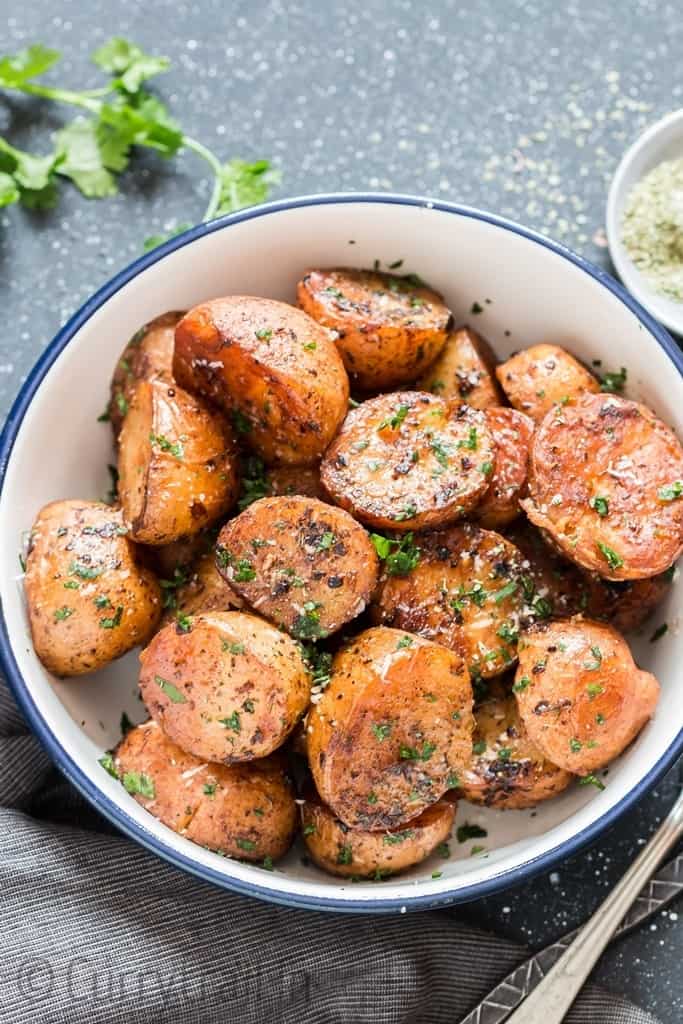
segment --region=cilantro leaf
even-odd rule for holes
[[[279,183],[281,174],[276,170],[272,169],[269,160],[260,160],[250,163],[240,159],[233,159],[222,166],[220,178],[220,197],[215,216],[219,216],[245,207],[263,202],[267,199],[271,187]]]
[[[138,92],[143,82],[152,77],[169,69],[170,61],[165,57],[157,57],[144,53],[137,45],[119,37],[114,37],[97,50],[92,57],[94,63],[104,70],[118,76],[115,84],[128,93],[133,94]]]
[[[34,44],[14,55],[8,55],[0,58],[0,85],[12,88],[16,88],[41,75],[55,65],[60,60],[60,53],[41,44]]]
[[[21,193],[13,177],[8,173],[0,171],[0,208],[11,204],[18,201]]]
[[[99,143],[96,121],[77,118],[57,134],[57,143],[60,160],[58,168],[59,174],[70,179],[87,198],[101,198],[113,195],[118,191],[114,178],[105,165]]]

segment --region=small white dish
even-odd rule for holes
[[[683,335],[683,303],[675,302],[656,292],[633,263],[621,241],[621,223],[624,209],[632,187],[653,169],[663,162],[683,157],[683,109],[668,114],[645,131],[625,153],[612,180],[607,200],[606,227],[607,239],[612,262],[623,284],[652,315],[669,329],[679,335]]]
[[[436,855],[404,875],[379,883],[334,879],[303,860],[300,841],[272,871],[219,856],[188,841],[151,816],[97,762],[119,738],[122,711],[136,722],[146,717],[137,686],[139,663],[135,651],[91,677],[55,681],[38,661],[30,640],[18,554],[37,512],[47,501],[70,497],[99,499],[109,490],[107,463],[113,461],[111,430],[96,420],[107,399],[110,378],[126,340],[147,320],[166,310],[189,307],[208,298],[231,293],[261,295],[294,302],[296,282],[305,270],[317,266],[390,264],[402,258],[404,272],[416,272],[442,292],[458,323],[469,322],[485,335],[503,360],[515,349],[550,340],[567,348],[588,364],[599,358],[603,371],[628,367],[628,394],[648,404],[683,437],[683,355],[664,329],[608,274],[559,245],[504,218],[448,203],[392,194],[340,194],[289,199],[253,208],[190,230],[131,264],[93,296],[50,343],[21,389],[0,438],[0,664],[28,721],[62,771],[105,816],[138,842],[178,866],[206,880],[263,899],[320,910],[383,912],[423,908],[477,898],[528,879],[593,841],[653,785],[683,751],[683,705],[680,694],[683,636],[677,624],[683,612],[683,586],[675,583],[650,629],[631,643],[638,664],[658,675],[663,693],[654,718],[610,769],[605,791],[576,785],[534,810],[501,812],[460,802],[457,821],[486,828],[485,852],[472,856],[473,843],[453,840],[448,861]],[[656,643],[648,642],[651,629],[668,620],[669,632]]]

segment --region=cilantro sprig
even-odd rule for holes
[[[51,151],[41,156],[22,151],[0,136],[0,208],[18,202],[32,209],[49,209],[57,203],[60,179],[70,180],[87,198],[104,198],[117,194],[117,177],[127,168],[136,147],[152,149],[166,159],[188,149],[207,163],[214,178],[210,198],[203,215],[204,221],[265,200],[280,177],[266,159],[249,162],[238,158],[224,162],[202,143],[185,133],[162,101],[145,87],[149,80],[171,68],[169,58],[147,54],[134,43],[119,37],[111,39],[92,54],[92,61],[109,76],[105,84],[95,89],[75,90],[43,84],[42,77],[59,63],[60,52],[37,43],[15,54],[0,56],[0,89],[47,99],[77,108],[80,115],[56,133]],[[167,235],[155,235],[145,241],[146,250],[187,228],[185,224]]]

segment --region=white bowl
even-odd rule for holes
[[[681,588],[675,585],[657,621],[669,620],[670,632],[656,644],[636,640],[636,658],[661,679],[663,696],[655,717],[609,772],[606,790],[575,786],[533,812],[497,812],[460,803],[458,818],[487,828],[486,854],[470,856],[472,843],[453,843],[451,860],[433,858],[404,876],[378,883],[338,881],[303,863],[299,845],[272,871],[222,858],[173,833],[139,806],[97,763],[103,751],[118,741],[121,712],[140,722],[145,716],[137,694],[137,658],[134,652],[90,679],[59,681],[49,677],[32,650],[22,592],[18,555],[25,534],[43,503],[65,497],[99,498],[108,490],[107,463],[113,461],[109,426],[95,422],[106,401],[110,376],[126,339],[144,322],[170,308],[188,307],[208,298],[233,292],[294,299],[295,283],[305,269],[316,266],[388,264],[403,258],[403,272],[416,271],[444,294],[458,321],[472,321],[502,355],[542,340],[564,345],[585,362],[600,358],[605,368],[629,368],[629,394],[642,399],[683,436],[683,359],[666,332],[606,274],[560,246],[513,223],[474,210],[407,196],[353,194],[307,197],[254,208],[188,232],[135,262],[99,291],[57,335],[30,374],[10,414],[0,442],[1,491],[0,496],[0,593],[3,611],[2,660],[10,684],[31,725],[65,774],[102,813],[139,842],[177,865],[218,884],[273,901],[319,909],[381,911],[423,907],[479,897],[546,869],[594,838],[650,788],[683,750],[683,707],[678,679],[683,658],[683,640],[673,626],[680,612]],[[475,301],[484,312],[470,315]]]
[[[677,110],[662,118],[643,133],[625,153],[613,178],[608,195],[606,219],[606,231],[610,254],[615,268],[623,284],[654,317],[675,333],[683,335],[683,303],[677,303],[654,291],[645,278],[632,262],[621,241],[621,221],[631,188],[647,174],[662,162],[683,157],[683,110]]]

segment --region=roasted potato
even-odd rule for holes
[[[134,540],[151,545],[164,545],[202,530],[227,512],[236,501],[238,491],[237,456],[231,431],[220,415],[175,384],[160,380],[140,381],[135,388],[120,436],[118,488],[125,522]]]
[[[266,496],[299,495],[325,500],[326,496],[320,481],[320,468],[318,464],[310,466],[274,466],[268,468],[266,476]]]
[[[160,378],[168,382],[172,381],[172,368],[175,328],[183,313],[179,312],[168,312],[156,318],[138,330],[133,336],[123,351],[113,374],[111,385],[111,395],[107,410],[116,439],[118,437],[138,380],[151,380]]]
[[[240,612],[205,612],[161,628],[141,655],[140,691],[148,710],[171,740],[189,753],[206,760],[225,763],[253,760],[267,755],[282,744],[308,706],[310,693],[309,677],[298,646],[291,638],[257,617]]]
[[[513,407],[527,414],[536,422],[540,422],[551,409],[563,406],[587,393],[600,392],[600,384],[595,376],[565,350],[556,345],[539,344],[520,351],[498,366],[495,372],[506,395]]]
[[[611,626],[577,617],[537,625],[526,632],[519,644],[519,663],[513,687],[522,721],[532,742],[553,763],[575,774],[585,775],[603,767],[625,749],[653,714],[659,696],[659,684],[654,676],[637,668],[625,641]]]
[[[393,829],[415,818],[456,783],[471,754],[472,692],[466,668],[455,652],[402,631],[378,627],[363,632],[335,655],[332,665],[331,681],[309,712],[308,735],[309,762],[318,793],[347,827],[371,830]]]
[[[671,573],[664,573],[648,579],[613,582],[578,567],[558,553],[527,520],[523,518],[506,530],[506,537],[522,552],[524,576],[528,579],[527,588],[534,595],[534,606],[539,618],[556,617],[569,617],[581,613],[588,617],[609,622],[621,633],[630,632],[639,627],[668,594],[671,582]]]
[[[120,509],[96,502],[66,500],[49,503],[39,513],[31,531],[24,584],[34,649],[45,667],[57,676],[75,676],[94,671],[147,640],[159,621],[162,605],[160,589],[154,575],[141,565],[141,550],[129,540]]]
[[[255,610],[299,639],[317,639],[334,632],[363,611],[377,583],[378,561],[375,550],[365,530],[345,511],[312,498],[280,496],[258,500],[225,525],[219,535],[216,550],[217,567],[227,583]]]
[[[543,529],[570,560],[613,581],[651,577],[669,568],[683,550],[683,450],[676,436],[645,406],[611,394],[587,395],[568,406],[550,412],[534,433],[529,468],[529,497],[521,502],[531,522]]]
[[[167,581],[173,581],[178,575],[188,576],[195,563],[208,552],[213,551],[218,530],[215,525],[196,533],[165,545],[160,545],[146,549],[151,559],[153,569],[159,577]]]
[[[321,467],[322,484],[335,502],[368,525],[400,531],[421,530],[440,526],[463,516],[475,506],[486,490],[494,459],[494,442],[483,412],[466,407],[452,408],[444,400],[422,392],[402,392],[374,397],[350,411],[338,435],[324,456]]]
[[[181,621],[189,616],[204,612],[241,610],[245,603],[227,583],[216,567],[215,551],[213,547],[201,557],[193,568],[178,569],[169,580],[159,580],[164,594],[164,624]]]
[[[384,574],[370,609],[373,622],[408,630],[451,649],[465,661],[473,678],[488,678],[502,673],[514,663],[519,629],[533,614],[533,608],[527,607],[528,594],[525,589],[521,554],[499,534],[468,524],[422,535],[417,541],[420,551],[414,567],[398,575]]]
[[[362,391],[388,390],[415,380],[437,356],[445,343],[452,316],[441,295],[421,283],[389,273],[341,268],[310,271],[298,284],[297,292],[299,304],[314,320],[337,333],[336,343],[352,382]]]
[[[416,384],[418,389],[435,393],[458,404],[465,404],[478,409],[502,406],[505,400],[495,375],[496,356],[486,340],[469,327],[465,326],[449,333],[446,343],[440,354]]]
[[[188,754],[166,737],[155,721],[151,720],[128,731],[113,753],[114,769],[125,788],[147,810],[173,831],[202,846],[228,856],[249,861],[273,861],[283,856],[290,847],[295,832],[297,816],[292,787],[279,758],[274,757],[237,765],[212,764]]]
[[[191,310],[176,327],[173,371],[177,381],[189,390],[203,394],[232,415],[235,428],[254,451],[268,462],[306,465],[317,462],[340,426],[348,408],[349,382],[343,363],[328,332],[303,312],[284,303],[264,298],[232,296],[209,301]]]
[[[514,694],[503,684],[494,681],[487,696],[475,709],[475,722],[472,757],[462,776],[457,793],[468,801],[501,809],[518,809],[530,807],[557,795],[569,785],[573,777],[569,772],[551,763],[531,741],[520,718]]]
[[[310,795],[301,806],[301,823],[305,844],[314,862],[322,869],[334,875],[345,877],[382,879],[399,873],[423,861],[442,843],[450,838],[455,816],[454,803],[440,801],[428,807],[407,825],[393,830],[375,831],[351,830],[315,795]]]
[[[495,456],[488,489],[473,513],[479,524],[490,529],[500,529],[516,518],[521,512],[519,501],[527,492],[527,469],[530,445],[535,423],[524,414],[515,409],[491,407],[484,412],[495,443]]]

